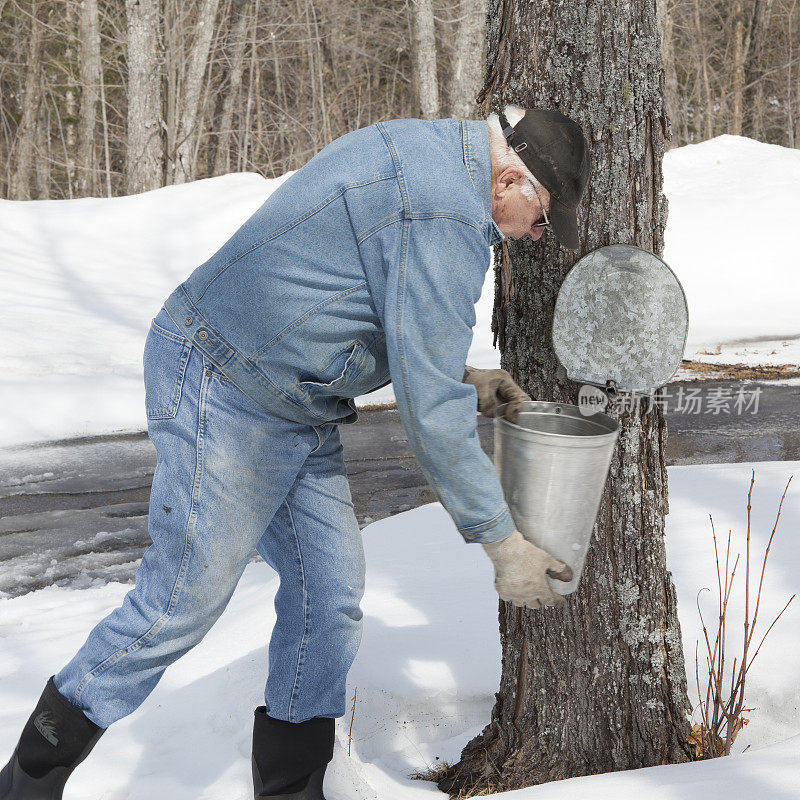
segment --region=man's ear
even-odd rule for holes
[[[497,176],[493,184],[493,192],[496,197],[501,198],[503,197],[513,183],[513,174],[514,170],[511,168],[504,168]]]
[[[506,167],[497,177],[493,190],[496,196],[502,197],[514,184],[523,184],[527,180],[522,171],[514,167]]]

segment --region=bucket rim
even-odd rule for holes
[[[574,403],[532,400],[522,402],[520,411],[525,410],[526,406],[565,407],[570,410],[569,416],[586,421],[595,420],[607,429],[602,433],[593,434],[592,438],[596,439],[606,436],[617,436],[620,430],[620,422],[604,412],[597,412],[589,417],[581,414],[578,406]],[[495,423],[507,426],[514,432],[551,438],[584,438],[568,434],[536,430],[519,425],[508,420],[503,417],[503,411],[510,404],[504,403],[497,406],[494,411],[494,417]],[[578,417],[573,415],[577,411]]]

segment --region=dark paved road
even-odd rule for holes
[[[145,433],[60,442],[17,450],[0,450],[0,590],[12,597],[49,584],[81,586],[112,580],[129,581],[149,540],[146,531],[147,503],[155,456]],[[666,460],[669,465],[770,460],[800,460],[800,385],[746,384],[747,392],[760,388],[757,411],[713,413],[709,397],[735,395],[742,382],[706,381],[701,384],[670,384],[666,410],[669,434]],[[434,500],[410,450],[396,410],[381,409],[361,412],[357,425],[340,427],[357,518],[361,525]],[[678,413],[674,399],[682,385],[686,391],[700,387],[701,401],[694,413]],[[479,435],[485,451],[493,452],[493,421],[479,416]]]

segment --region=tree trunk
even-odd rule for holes
[[[673,32],[673,0],[657,0],[657,9],[662,46],[661,51],[665,74],[665,93],[664,98],[666,114],[669,122],[670,133],[669,137],[670,147],[675,147],[679,145],[678,127],[680,120],[678,79],[675,58]]]
[[[699,50],[703,95],[703,131],[705,140],[714,136],[714,110],[710,85],[709,70],[709,57],[707,52],[705,34],[701,21],[700,12],[700,6],[701,0],[693,0],[694,37]]]
[[[794,107],[795,111],[793,134],[793,147],[797,147],[800,142],[800,69],[798,69],[798,74],[796,84],[796,91]]]
[[[68,192],[68,197],[72,198],[76,167],[78,88],[76,84],[74,64],[75,60],[76,22],[76,13],[75,0],[66,0],[65,7],[65,25],[67,32],[64,54],[66,77],[65,100],[65,117],[63,122],[64,134],[65,167]]]
[[[25,73],[25,83],[20,122],[17,130],[15,154],[16,158],[16,166],[12,173],[9,190],[9,199],[18,200],[31,199],[31,174],[36,137],[36,126],[42,97],[41,88],[41,56],[43,27],[38,18],[41,4],[36,0],[32,0],[29,7],[31,29]]]
[[[163,185],[163,168],[164,152],[161,128],[161,75],[158,36],[160,15],[159,0],[126,0],[128,47],[128,118],[126,160],[126,193],[133,194],[158,188]]]
[[[212,38],[214,31],[214,24],[220,0],[203,0],[198,16],[196,31],[189,58],[189,65],[186,73],[183,94],[181,99],[182,111],[174,167],[173,183],[183,183],[194,179],[196,164],[196,141],[198,134],[198,121],[201,117],[200,98]]]
[[[800,99],[800,79],[795,85],[794,78],[795,68],[800,76],[800,70],[794,62],[795,13],[798,7],[798,0],[792,0],[791,4],[785,10],[786,15],[782,21],[789,33],[787,37],[787,61],[788,65],[784,84],[782,88],[781,94],[785,94],[784,108],[785,114],[785,124],[788,147],[794,148],[796,144],[795,129],[795,121]],[[796,38],[800,41],[800,35]]]
[[[310,131],[310,143],[312,151],[320,149],[321,111],[322,107],[318,102],[318,98],[321,87],[319,83],[315,66],[315,55],[316,51],[313,42],[314,34],[310,24],[308,0],[303,0],[303,14],[305,18],[305,43],[308,75],[307,84],[310,89],[310,96],[309,100],[312,111]]]
[[[742,135],[743,125],[743,93],[745,70],[745,64],[748,58],[749,40],[749,22],[746,18],[744,0],[736,0],[733,4],[733,29],[731,99],[730,133],[737,135]]]
[[[182,0],[164,0],[164,22],[163,31],[164,41],[165,131],[165,162],[164,171],[166,184],[171,184],[174,176],[177,140],[180,116],[180,101],[185,69],[185,61],[183,43],[185,39],[183,10],[184,6]]]
[[[744,68],[743,133],[751,138],[764,139],[764,83],[763,79],[765,55],[773,0],[755,0],[750,35],[750,45]]]
[[[255,0],[251,38],[247,97],[244,107],[244,132],[240,156],[240,171],[254,163],[252,157],[254,148],[251,148],[251,127],[250,122],[253,106],[255,102],[255,80],[257,53],[257,35],[260,16],[260,0]]]
[[[316,9],[312,0],[306,0],[306,16],[308,35],[309,59],[309,66],[311,74],[311,84],[313,88],[312,107],[316,108],[319,104],[319,113],[318,122],[314,127],[314,139],[313,146],[315,151],[331,141],[327,107],[325,99],[325,82],[323,74],[323,58],[320,44],[321,32]]]
[[[475,112],[475,97],[481,85],[481,56],[483,51],[485,36],[486,0],[463,0],[460,7],[461,18],[456,36],[452,77],[449,90],[450,116],[455,119],[464,119],[472,117]]]
[[[642,404],[609,410],[621,426],[580,587],[563,609],[530,610],[499,602],[503,673],[489,725],[463,749],[460,762],[446,772],[438,788],[460,796],[508,790],[569,777],[685,761],[688,701],[675,591],[665,558],[664,517],[668,510],[665,460],[666,425],[658,405],[648,411]],[[535,399],[576,403],[579,385],[567,380],[551,345],[551,330],[556,294],[577,257],[607,243],[630,243],[661,254],[667,205],[661,191],[664,133],[663,78],[655,0],[632,0],[624,5],[595,0],[530,4],[522,0],[490,0],[488,62],[503,44],[497,41],[502,2],[513,3],[514,20],[493,107],[512,101],[524,107],[557,108],[581,124],[591,147],[592,177],[581,207],[582,252],[569,253],[548,234],[538,243],[508,240],[501,246],[513,279],[507,283],[498,269],[494,327],[498,335],[503,365]]]
[[[100,98],[101,68],[101,58],[98,7],[97,0],[83,0],[80,4],[79,37],[81,51],[80,58],[80,73],[82,92],[81,96],[77,162],[77,187],[79,196],[97,196],[99,192],[99,169],[96,133],[97,125],[97,109]]]
[[[41,200],[50,199],[50,184],[51,180],[50,167],[51,163],[50,142],[50,128],[46,104],[42,101],[39,105],[37,123],[35,127],[36,155],[34,162],[34,169],[36,180],[36,199]],[[43,89],[40,94],[44,95]]]
[[[113,197],[111,174],[110,140],[108,119],[104,77],[101,68],[100,77],[100,102],[103,136],[104,161],[106,182],[106,197]]]
[[[230,154],[230,146],[234,107],[239,105],[239,99],[242,82],[245,52],[247,43],[247,33],[249,18],[244,0],[239,0],[233,7],[232,11],[235,21],[231,36],[232,50],[230,57],[229,79],[225,92],[219,123],[213,175],[226,174],[231,171]]]
[[[412,0],[413,30],[417,72],[418,96],[422,117],[426,119],[436,119],[439,115],[439,108],[438,75],[435,36],[435,27],[432,0]]]
[[[795,66],[796,76],[794,104],[793,139],[793,147],[800,145],[800,64]],[[800,15],[798,15],[798,23],[796,31],[797,35],[797,41],[800,42]],[[792,35],[794,35],[795,28],[792,25]],[[794,13],[794,4],[791,9]],[[791,92],[792,88],[790,84],[789,91]],[[790,83],[791,85],[791,71],[790,73]],[[794,18],[792,14],[791,22]]]

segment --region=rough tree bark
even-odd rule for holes
[[[426,119],[436,119],[439,115],[438,75],[435,36],[435,29],[432,0],[412,0],[413,32],[419,101],[422,117]]]
[[[458,27],[453,58],[453,68],[449,91],[450,117],[456,119],[465,119],[473,116],[475,109],[475,96],[481,84],[481,55],[484,47],[487,0],[463,0],[459,8],[461,17]]]
[[[163,186],[163,173],[164,151],[161,127],[161,74],[158,36],[160,17],[160,0],[126,0],[128,48],[127,60],[128,74],[128,118],[126,152],[126,193],[134,194]]]
[[[78,25],[80,48],[80,71],[81,93],[77,162],[77,195],[82,196],[96,196],[99,192],[99,168],[96,132],[97,126],[97,109],[100,98],[101,70],[101,56],[98,8],[97,0],[81,0]]]
[[[665,560],[664,516],[667,511],[666,428],[661,410],[642,405],[611,408],[621,427],[580,587],[563,609],[530,610],[499,602],[502,661],[501,682],[488,726],[463,749],[460,762],[447,770],[438,786],[460,796],[508,790],[567,777],[685,761],[688,701],[675,591]],[[663,146],[666,123],[663,104],[664,83],[655,0],[631,0],[623,5],[596,0],[538,0],[490,0],[487,57],[495,111],[508,101],[527,107],[557,108],[582,124],[591,146],[592,176],[580,210],[582,247],[577,254],[565,250],[548,234],[539,242],[507,240],[502,246],[493,324],[502,354],[502,364],[535,399],[576,403],[579,385],[567,380],[551,346],[551,327],[556,296],[565,276],[580,255],[609,243],[631,243],[661,254],[667,208],[661,191]]]

